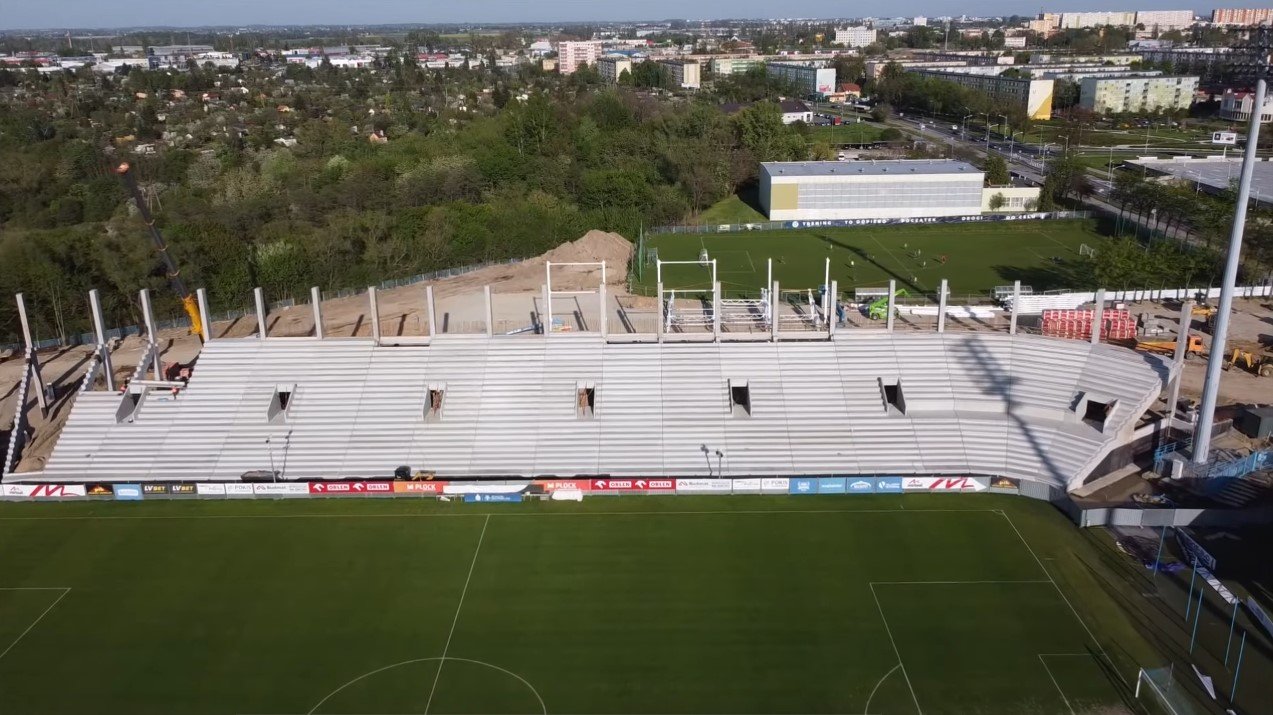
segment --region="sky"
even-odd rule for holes
[[[886,10],[879,4],[849,0],[692,0],[631,0],[624,2],[600,0],[341,0],[142,0],[134,2],[112,2],[108,0],[0,0],[0,29],[166,26],[187,27],[204,25],[438,23],[467,22],[542,22],[607,20],[701,19],[727,17],[837,17],[879,14]],[[1017,0],[905,0],[887,5],[887,12],[896,16],[980,14],[991,15],[1037,13],[1042,5],[1048,10],[1157,9],[1188,9],[1187,5],[1166,0],[1094,0],[1066,2],[1062,6]],[[1223,7],[1260,7],[1261,3],[1225,2]],[[1210,7],[1194,10],[1209,13]]]

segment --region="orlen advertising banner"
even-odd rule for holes
[[[671,492],[676,490],[678,479],[658,478],[636,478],[632,479],[592,479],[592,492],[631,492],[635,491],[652,492]]]
[[[55,499],[81,497],[86,496],[86,487],[82,485],[38,484],[10,484],[3,486],[1,493],[4,497],[19,498],[36,498]]]
[[[682,478],[676,480],[675,490],[679,493],[728,493],[732,491],[733,483],[728,479],[712,479]]]
[[[344,496],[352,495],[357,496],[371,494],[388,494],[394,492],[393,482],[388,481],[359,481],[355,482],[308,482],[306,494],[319,495]]]
[[[976,492],[988,489],[987,482],[970,477],[905,477],[903,481],[903,490],[909,492],[917,492],[921,491],[946,493],[951,492]]]

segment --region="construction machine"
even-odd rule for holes
[[[180,272],[168,251],[167,245],[155,224],[154,219],[142,194],[131,166],[127,161],[116,166],[115,173],[120,176],[131,195],[146,226],[155,249],[160,256],[171,288],[177,294],[190,321],[192,333],[203,339],[202,323],[195,296],[188,289],[180,276]]]
[[[1170,356],[1175,354],[1177,340],[1173,338],[1169,339],[1137,339],[1127,342],[1125,346],[1146,352]],[[1205,351],[1201,336],[1190,334],[1186,340],[1184,357],[1187,359],[1195,355],[1201,355]]]
[[[1230,354],[1224,362],[1222,366],[1224,370],[1228,370],[1235,366],[1241,367],[1252,373],[1261,377],[1267,377],[1273,375],[1273,356],[1266,352],[1263,346],[1256,344],[1239,342],[1235,344]]]
[[[881,320],[888,317],[888,309],[890,301],[890,297],[886,295],[881,297],[869,304],[867,312],[869,319],[874,320]],[[893,295],[893,299],[910,296],[905,289],[898,289]]]

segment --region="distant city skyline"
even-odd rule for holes
[[[174,0],[160,4],[103,3],[98,0],[53,0],[43,3],[22,3],[14,0],[0,18],[0,30],[67,28],[109,28],[147,26],[197,27],[204,26],[449,23],[489,23],[653,21],[670,18],[693,20],[720,18],[824,18],[873,15],[882,16],[1034,15],[1040,9],[1038,4],[999,0],[976,2],[949,0],[920,0],[889,6],[889,15],[881,14],[876,6],[859,6],[839,0],[798,0],[777,5],[770,0],[701,0],[692,4],[679,0],[645,0],[637,5],[597,3],[593,0],[476,0],[448,3],[413,0],[365,0],[355,3],[332,0],[223,0],[214,3]],[[1145,0],[1122,2],[1077,1],[1044,4],[1047,11],[1190,9],[1186,4]],[[1269,3],[1227,2],[1214,7],[1267,7]],[[1201,16],[1208,15],[1213,7],[1193,10]]]

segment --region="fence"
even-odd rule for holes
[[[457,276],[492,267],[518,264],[526,259],[510,259],[505,261],[495,261],[427,273],[399,279],[386,280],[376,286],[379,291]],[[72,334],[64,339],[59,337],[35,341],[36,350],[51,348],[94,344],[97,340],[92,332]],[[254,307],[213,314],[207,321],[209,325],[213,323],[234,320],[254,313]],[[105,330],[106,339],[122,338],[143,333],[144,326],[131,325]],[[300,301],[290,296],[266,305],[267,312],[308,304],[308,294]],[[322,291],[322,300],[330,300],[358,295],[366,291],[366,287]],[[156,321],[156,331],[169,329],[190,327],[190,320],[184,316]],[[25,347],[20,343],[0,344],[0,350],[11,349],[20,350]]]
[[[990,222],[1056,220],[1091,218],[1092,213],[1087,211],[1056,211],[1013,214],[994,214],[915,218],[770,221],[736,224],[663,226],[649,229],[644,232],[649,235],[672,234],[693,234],[796,230],[815,228],[843,228],[906,225],[955,224]]]

